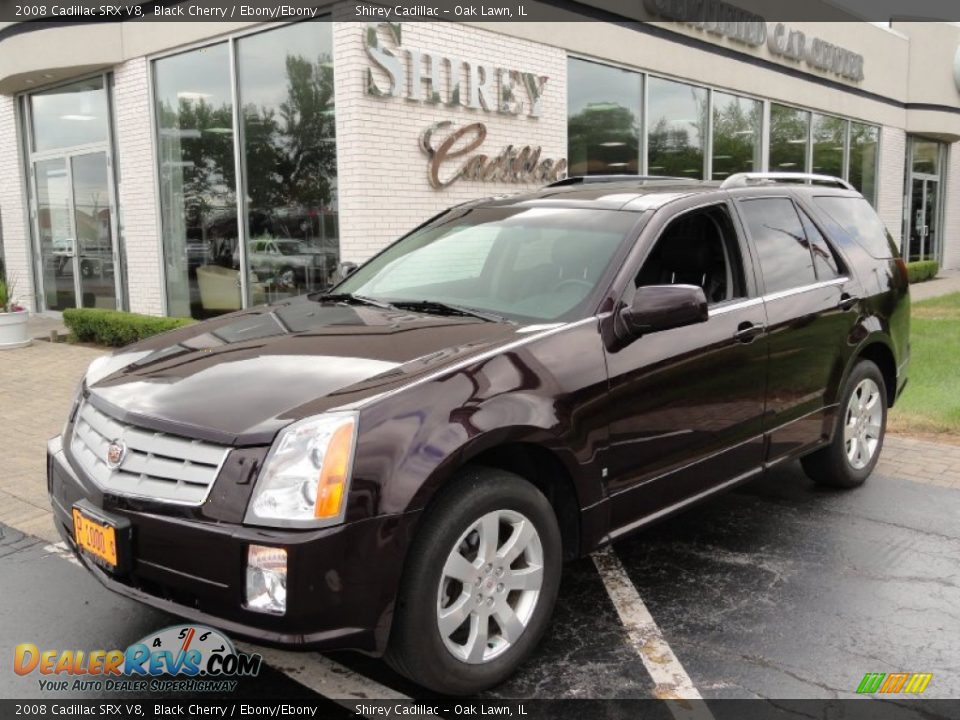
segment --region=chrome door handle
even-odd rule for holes
[[[745,344],[752,343],[754,339],[763,334],[764,330],[763,326],[757,325],[748,321],[739,324],[737,331],[734,334],[734,338],[738,341]]]
[[[860,301],[859,297],[851,295],[847,293],[842,293],[839,308],[844,311],[849,311]]]

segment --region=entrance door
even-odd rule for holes
[[[911,182],[910,215],[910,232],[909,261],[928,260],[938,260],[940,247],[938,221],[939,180],[921,176],[913,175]]]
[[[113,309],[117,307],[117,287],[116,258],[113,227],[114,214],[107,154],[103,151],[83,152],[38,160],[34,164],[35,196],[37,200],[36,224],[45,309],[58,310],[73,307],[96,307]]]

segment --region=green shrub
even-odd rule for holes
[[[90,342],[108,346],[119,347],[170,330],[194,323],[193,319],[149,316],[118,311],[90,308],[76,308],[63,310],[63,319],[66,326],[70,329],[73,339],[80,342]]]
[[[911,284],[922,282],[934,278],[939,270],[939,266],[937,261],[916,261],[907,263],[908,277]]]

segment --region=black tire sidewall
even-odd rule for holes
[[[454,694],[470,694],[494,685],[509,676],[537,644],[548,626],[559,588],[562,560],[562,542],[553,509],[544,495],[524,479],[508,472],[483,468],[468,468],[429,509],[411,546],[398,601],[391,644],[399,643],[402,647],[391,647],[391,651],[400,658],[400,666],[413,680],[439,692]],[[443,642],[436,620],[437,595],[443,567],[450,551],[469,526],[482,516],[496,510],[513,510],[522,514],[533,523],[539,535],[544,555],[544,577],[536,607],[521,638],[494,660],[482,664],[468,664],[454,657]]]

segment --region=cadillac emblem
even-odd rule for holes
[[[127,450],[125,443],[121,439],[116,439],[109,444],[106,456],[106,464],[111,469],[117,469],[122,463],[125,458]]]

